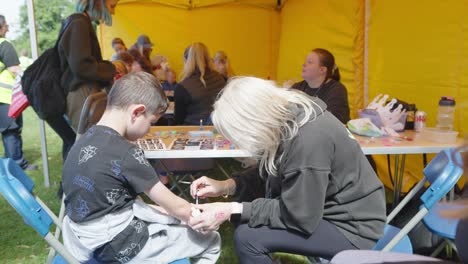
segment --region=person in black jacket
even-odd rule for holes
[[[199,125],[201,120],[203,124],[211,124],[210,117],[213,108],[212,107],[216,97],[225,84],[224,77],[216,71],[213,64],[207,48],[203,43],[194,43],[184,51],[184,56],[185,62],[183,71],[181,74],[182,81],[178,83],[175,88],[174,95],[175,108],[174,113],[174,117],[176,125]]]
[[[101,0],[97,1],[83,0],[79,0],[76,5],[76,9],[80,16],[75,15],[59,41],[58,48],[62,70],[61,84],[67,95],[67,103],[66,116],[68,120],[61,116],[52,118],[46,120],[62,139],[63,143],[62,155],[64,160],[76,137],[75,131],[77,130],[79,124],[81,111],[87,96],[93,92],[110,86],[115,74],[115,68],[111,62],[103,60],[98,40],[92,22],[103,22],[108,25],[112,25],[112,19],[118,0]]]
[[[327,104],[327,109],[339,119],[342,123],[346,124],[350,119],[350,113],[346,88],[340,81],[340,75],[339,70],[336,65],[334,56],[327,50],[319,48],[317,48],[309,53],[302,67],[302,76],[304,80],[293,85],[292,88],[300,90],[312,96],[316,96],[322,100]]]
[[[371,249],[383,234],[386,216],[384,187],[366,160],[359,144],[337,118],[330,113],[323,101],[294,90],[277,87],[273,82],[252,77],[233,78],[229,82],[215,103],[212,118],[215,128],[238,147],[250,153],[258,162],[259,168],[252,168],[225,181],[217,181],[204,176],[191,183],[192,196],[211,197],[234,194],[243,203],[217,203],[193,205],[202,211],[201,215],[190,220],[190,224],[194,229],[213,230],[227,219],[238,224],[234,234],[234,244],[241,263],[273,263],[269,252],[286,252],[317,257],[330,258],[340,251],[350,249]]]

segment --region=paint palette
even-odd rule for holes
[[[212,138],[178,138],[174,139],[169,148],[169,149],[174,150],[211,150],[215,149],[215,147],[214,142]]]
[[[147,138],[145,139],[138,139],[136,143],[141,149],[146,150],[166,150],[166,147],[163,141],[159,138]]]

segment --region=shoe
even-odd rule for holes
[[[34,164],[28,164],[27,167],[23,168],[24,171],[31,171],[38,170],[38,166]]]

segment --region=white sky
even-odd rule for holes
[[[5,16],[6,20],[9,25],[9,31],[6,36],[9,39],[15,39],[19,33],[18,31],[19,29],[19,16],[20,6],[24,4],[26,0],[0,0],[0,14],[4,16]]]

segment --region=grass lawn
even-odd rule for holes
[[[30,107],[23,114],[23,149],[26,159],[31,163],[39,165],[39,170],[27,173],[36,182],[35,192],[52,210],[58,214],[60,204],[56,194],[61,176],[62,169],[61,148],[62,144],[61,139],[57,136],[53,130],[46,126],[46,131],[50,181],[51,186],[45,189],[44,184],[39,127],[39,120]],[[0,214],[2,218],[0,222],[0,263],[25,263],[29,264],[38,263],[45,263],[48,252],[48,245],[33,229],[23,223],[22,219],[6,201],[3,197],[0,200]],[[225,263],[234,264],[238,262],[232,243],[233,226],[226,222],[220,229],[223,246],[222,253],[218,263]],[[289,263],[307,263],[303,257],[283,254],[279,254],[275,257],[284,264]],[[240,169],[239,163],[230,159],[224,159],[220,161],[228,172]],[[222,177],[220,172],[216,169],[208,171],[207,175],[215,178]],[[0,143],[0,153],[3,153],[3,145]]]

